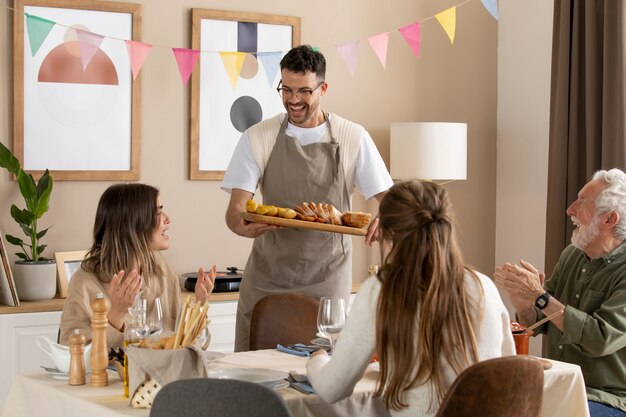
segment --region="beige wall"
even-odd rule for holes
[[[384,159],[388,162],[389,123],[403,121],[452,121],[468,123],[468,180],[447,185],[458,209],[462,244],[468,261],[486,273],[491,273],[494,264],[495,238],[497,23],[477,0],[465,4],[459,9],[455,43],[452,47],[441,27],[432,19],[422,25],[422,59],[415,59],[407,45],[395,29],[433,15],[459,2],[448,0],[435,2],[404,0],[390,2],[366,0],[319,1],[315,2],[232,0],[228,2],[213,0],[199,1],[153,0],[143,2],[143,41],[166,47],[190,47],[190,10],[194,7],[295,15],[302,17],[302,41],[321,47],[328,60],[327,80],[330,86],[322,107],[364,125],[371,133]],[[230,233],[223,220],[228,198],[216,182],[188,180],[189,89],[183,87],[175,64],[168,48],[154,48],[142,71],[143,87],[141,181],[158,186],[167,211],[173,219],[170,231],[173,246],[165,255],[176,270],[182,273],[215,262],[220,269],[233,265],[244,267],[251,241]],[[97,199],[110,182],[55,182],[50,211],[43,219],[42,226],[53,226],[45,240],[49,253],[88,248]],[[0,142],[11,145],[12,12],[3,6],[0,10],[0,86]],[[10,203],[21,201],[16,186],[4,171],[0,175],[0,231],[15,234],[20,232],[8,214]],[[361,41],[360,58],[355,79],[351,78],[333,45],[356,39]],[[362,238],[355,238],[354,277],[358,282],[365,276],[368,264],[378,262],[378,248],[365,249]],[[383,70],[367,43],[366,37],[391,30],[387,68]],[[354,207],[374,211],[376,207],[356,197]]]
[[[497,204],[496,239],[495,259],[497,264],[509,261],[516,262],[521,258],[531,262],[540,270],[544,269],[549,122],[550,78],[553,1],[539,0],[529,0],[522,2],[501,2],[501,18],[499,27],[498,88]],[[531,353],[540,354],[541,339],[532,339]],[[533,31],[526,30],[532,20]]]

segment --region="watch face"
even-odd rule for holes
[[[549,298],[549,294],[546,293],[537,298],[537,299],[535,302],[535,306],[540,309],[543,309],[548,303]]]

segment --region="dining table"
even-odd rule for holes
[[[149,416],[150,409],[131,408],[129,400],[123,396],[123,382],[115,372],[109,372],[109,384],[104,387],[93,387],[89,385],[71,386],[59,375],[47,373],[43,368],[41,372],[17,375],[14,379],[0,417],[32,417],[44,415],[51,417],[100,417]],[[378,369],[376,363],[369,365],[350,397],[329,405],[316,394],[304,394],[290,387],[277,388],[277,392],[295,417],[385,416],[389,415],[381,400],[373,394],[376,384]],[[549,368],[544,370],[543,416],[589,417],[584,381],[579,365],[544,359]],[[305,374],[307,358],[270,349],[264,350],[214,355],[206,365],[210,375],[218,375],[228,369],[241,368],[267,369],[286,372],[291,370]]]

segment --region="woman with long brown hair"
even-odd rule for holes
[[[169,235],[170,217],[164,212],[158,189],[149,185],[137,183],[113,184],[102,194],[97,207],[93,233],[93,243],[79,269],[72,277],[60,324],[60,343],[68,345],[70,336],[77,327],[89,342],[91,338],[91,321],[92,313],[90,303],[100,292],[111,302],[108,314],[107,344],[110,348],[123,346],[123,333],[129,307],[133,304],[140,291],[149,300],[160,297],[163,309],[163,330],[173,330],[180,302],[180,287],[177,275],[165,261],[159,251],[169,249]],[[198,279],[195,289],[196,300],[207,301],[213,289],[216,272],[214,264],[206,274],[201,267],[198,271]]]
[[[314,354],[307,364],[308,376],[319,395],[327,401],[334,402],[350,395],[376,352],[381,363],[376,392],[393,416],[433,416],[448,388],[461,371],[477,361],[516,353],[509,326],[509,315],[493,282],[487,277],[465,265],[455,238],[452,207],[445,189],[432,182],[410,181],[394,185],[381,201],[380,210],[381,253],[382,267],[378,276],[369,278],[362,285],[331,357],[321,351]]]

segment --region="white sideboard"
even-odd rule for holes
[[[42,335],[56,341],[61,315],[61,311],[11,314],[0,314],[0,411],[3,407],[5,399],[8,394],[14,374],[33,372],[41,366],[48,366],[53,367],[52,361],[48,355],[38,348],[35,342],[36,337]]]

